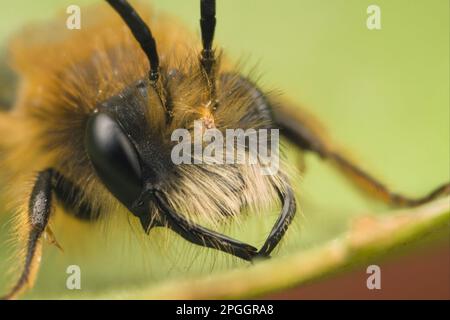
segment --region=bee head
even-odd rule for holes
[[[160,106],[151,106],[155,109],[163,107],[160,71],[160,63],[155,40],[150,29],[128,2],[124,0],[106,0],[120,16],[128,27],[148,59],[150,67],[147,79],[140,81],[135,85],[98,106],[95,113],[91,115],[88,121],[85,134],[85,143],[88,156],[98,176],[108,190],[135,215],[139,217],[145,230],[148,230],[150,222],[156,220],[150,218],[145,203],[151,200],[152,195],[162,181],[166,178],[171,166],[170,155],[165,148],[161,137],[155,136],[156,128],[148,128],[148,111],[149,99],[156,97]],[[202,18],[200,22],[204,47],[200,59],[203,68],[209,78],[215,60],[212,45],[215,23],[215,1],[201,1],[201,10]],[[155,118],[150,123],[158,123]]]
[[[90,114],[85,127],[85,149],[91,164],[103,186],[132,213],[137,216],[146,232],[155,226],[166,226],[193,243],[222,250],[248,260],[260,254],[257,249],[203,227],[196,224],[195,219],[199,217],[209,225],[216,226],[229,217],[239,217],[244,209],[262,213],[278,201],[283,205],[280,217],[261,252],[263,256],[268,255],[283,233],[295,209],[295,200],[283,174],[276,170],[273,174],[266,175],[260,163],[208,163],[211,156],[201,151],[203,135],[212,134],[221,135],[229,129],[236,128],[239,133],[249,128],[251,137],[256,137],[256,129],[271,130],[272,120],[269,104],[262,92],[248,80],[236,73],[220,69],[220,59],[216,59],[212,45],[215,23],[215,0],[202,0],[200,21],[203,48],[199,56],[195,54],[195,60],[185,58],[183,65],[175,66],[168,63],[167,55],[163,55],[160,67],[154,39],[148,27],[126,0],[107,0],[126,23],[148,59],[150,67],[148,74],[144,79],[130,85],[128,81],[119,88],[114,88],[115,96],[102,97],[105,101],[95,101],[96,110]],[[183,147],[183,161],[173,160],[172,156],[178,152],[178,145],[185,147],[194,147],[194,154],[187,157],[189,161],[185,162]],[[274,138],[268,137],[272,150],[278,150],[278,130]],[[173,143],[175,130],[180,133],[183,143]],[[227,155],[234,155],[234,144],[244,145],[248,139],[231,143],[233,147]],[[219,136],[213,141],[221,144],[217,150],[223,150],[225,146]],[[243,158],[249,158],[251,150],[244,149]],[[199,161],[200,153],[207,161]],[[226,153],[230,144],[226,141]],[[194,136],[194,142],[190,139],[192,132]]]

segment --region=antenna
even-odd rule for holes
[[[149,60],[150,66],[149,78],[152,82],[156,82],[159,77],[159,58],[157,53],[156,42],[152,35],[151,31],[147,25],[128,2],[125,0],[106,0],[121,17],[127,25],[138,42]]]
[[[202,38],[203,48],[201,55],[201,62],[207,74],[210,74],[212,66],[215,61],[214,53],[212,49],[212,43],[213,41],[216,22],[215,12],[216,12],[216,0],[200,0],[200,7],[201,15],[200,22]]]

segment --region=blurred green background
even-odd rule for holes
[[[217,0],[217,15],[216,44],[224,49],[232,58],[244,60],[249,68],[257,64],[263,89],[278,90],[291,99],[297,101],[322,120],[336,142],[344,146],[370,171],[394,188],[410,195],[422,195],[434,187],[450,179],[449,118],[449,0],[306,0],[260,1]],[[27,297],[74,297],[114,291],[125,291],[176,278],[184,278],[247,265],[223,256],[188,245],[169,235],[162,249],[148,248],[131,231],[125,235],[117,233],[105,236],[92,232],[91,249],[62,253],[51,247],[46,247],[41,270],[36,287]],[[364,197],[331,168],[313,156],[306,156],[306,173],[296,185],[302,214],[278,255],[284,255],[318,246],[344,232],[353,216],[384,211],[385,207]],[[32,1],[17,0],[0,4],[0,42],[4,43],[13,32],[31,21],[48,19],[71,4],[83,5],[101,1],[50,0]],[[199,35],[199,0],[152,0],[153,8],[168,12],[180,18],[190,30]],[[272,214],[266,221],[249,220],[242,228],[229,230],[232,235],[256,244],[262,243],[276,215]],[[4,243],[9,225],[4,215],[0,215],[0,292],[5,292],[8,246]],[[82,270],[82,291],[68,291],[65,287],[66,267],[70,264],[80,265]],[[382,30],[371,31],[366,28],[367,7],[374,3],[381,7]],[[295,164],[300,161],[299,154],[289,146],[288,159]],[[155,234],[145,240],[150,242],[159,234]]]

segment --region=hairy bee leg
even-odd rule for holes
[[[442,196],[449,195],[450,193],[450,183],[441,185],[424,196],[416,198],[411,198],[393,191],[379,181],[339,154],[334,152],[330,154],[329,159],[333,161],[339,168],[342,171],[346,174],[356,183],[385,202],[392,205],[409,207],[410,206],[417,206],[426,203]]]
[[[233,239],[192,223],[172,210],[166,201],[164,195],[156,190],[155,195],[156,201],[159,207],[164,214],[163,218],[170,228],[188,241],[194,244],[210,248],[216,249],[235,256],[245,260],[250,261],[257,255],[257,249],[252,246]]]
[[[444,184],[435,189],[423,197],[415,198],[411,198],[395,192],[391,190],[384,184],[362,169],[355,163],[351,161],[338,151],[334,150],[331,146],[328,145],[324,137],[318,131],[306,124],[306,119],[301,119],[294,108],[285,105],[278,108],[274,114],[275,121],[281,129],[281,133],[285,136],[292,142],[304,150],[318,154],[321,158],[331,161],[336,167],[353,181],[358,186],[370,194],[378,198],[391,205],[400,206],[416,206],[430,201],[441,196],[450,194],[450,183]]]
[[[258,253],[258,256],[265,257],[269,257],[271,253],[282,239],[293,219],[295,215],[296,211],[296,203],[295,199],[294,194],[290,185],[285,181],[285,190],[283,191],[279,189],[277,191],[279,195],[282,205],[281,212],[268,237]]]
[[[40,172],[37,177],[36,181],[32,190],[28,208],[28,224],[29,228],[27,240],[24,265],[20,277],[14,286],[6,296],[2,297],[2,299],[14,299],[25,289],[33,283],[38,269],[41,252],[41,238],[47,226],[51,212],[52,196],[52,184],[53,170],[49,169]]]

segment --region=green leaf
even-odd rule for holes
[[[404,210],[391,211],[382,216],[374,215],[363,216],[354,220],[344,234],[338,238],[325,243],[318,248],[292,254],[288,256],[267,261],[261,261],[249,268],[228,271],[212,276],[197,277],[193,279],[168,281],[162,284],[148,287],[134,291],[114,292],[93,296],[87,295],[83,298],[110,299],[230,299],[255,297],[294,286],[332,274],[339,270],[360,264],[372,259],[384,256],[399,247],[416,242],[431,233],[445,230],[445,234],[449,236],[450,210],[450,198],[444,198],[416,208]]]

